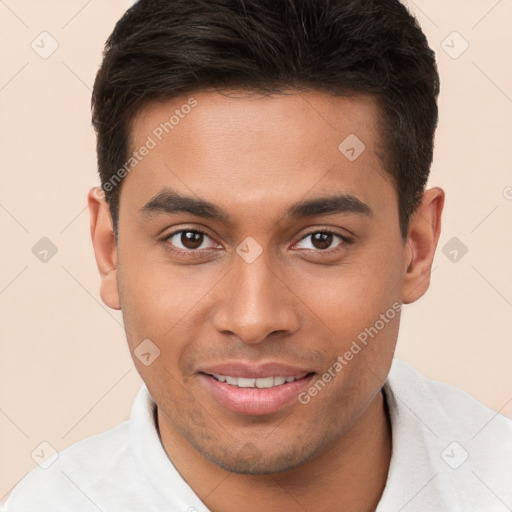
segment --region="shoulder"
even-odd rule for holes
[[[512,503],[512,490],[510,486],[512,479],[512,420],[487,407],[462,390],[450,385],[428,379],[403,361],[395,359],[384,388],[392,426],[392,456],[387,485],[379,512],[398,509],[414,496],[414,504],[420,510],[435,509],[439,511],[502,511],[504,503]]]
[[[96,487],[109,478],[109,474],[115,473],[119,476],[124,472],[133,471],[133,466],[129,433],[129,422],[127,421],[111,429],[78,442],[61,451],[43,464],[30,471],[15,487],[2,511],[7,512],[20,512],[30,510],[41,512],[64,510],[58,506],[65,506],[67,510],[93,511],[97,512],[99,505],[95,503]]]
[[[390,392],[394,395],[394,401],[402,402],[402,406],[410,407],[427,422],[442,431],[448,429],[453,432],[458,432],[463,436],[475,437],[488,428],[496,435],[502,435],[510,442],[512,438],[512,420],[487,407],[466,392],[454,386],[428,379],[408,364],[398,359],[394,359],[388,379]]]

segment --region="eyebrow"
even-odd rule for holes
[[[158,213],[171,214],[185,212],[201,217],[221,221],[225,223],[232,223],[229,215],[214,204],[204,200],[180,194],[173,189],[165,188],[155,195],[140,211],[145,218]],[[373,215],[372,209],[359,199],[349,194],[322,197],[301,201],[290,206],[286,213],[286,217],[293,219],[304,218],[341,213],[357,214],[367,216]]]

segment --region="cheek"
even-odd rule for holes
[[[377,252],[373,255],[361,257],[358,261],[351,261],[338,267],[332,267],[328,272],[324,270],[310,274],[303,273],[297,283],[301,290],[300,295],[305,298],[304,302],[330,330],[331,334],[335,333],[345,340],[356,336],[359,332],[372,325],[395,304],[395,311],[400,298],[403,277],[400,256],[397,251],[393,254],[389,253],[380,256]],[[392,311],[388,316],[396,317]]]
[[[204,322],[196,317],[203,309],[202,305],[218,278],[219,271],[215,272],[202,270],[197,267],[193,270],[189,267],[172,267],[164,261],[153,260],[149,263],[133,254],[119,260],[122,264],[118,267],[118,278],[122,311],[128,344],[133,354],[143,340],[149,339],[157,346],[160,352],[158,362],[168,368],[175,368],[186,352],[190,340],[199,339]],[[135,360],[140,372],[144,374],[146,369]],[[212,284],[212,277],[217,277]]]
[[[190,279],[191,275],[190,269],[170,266],[154,258],[144,257],[137,258],[135,254],[127,257],[119,257],[122,264],[118,270],[118,279],[120,283],[120,292],[123,311],[130,311],[130,320],[153,325],[166,324],[168,329],[193,306],[194,302],[200,298],[201,288],[196,280]]]

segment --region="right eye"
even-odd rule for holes
[[[183,230],[176,231],[166,236],[163,240],[166,244],[166,248],[179,254],[192,254],[196,252],[215,248],[216,244],[206,233],[198,230],[182,229]],[[211,246],[207,246],[209,242]]]

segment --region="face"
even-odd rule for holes
[[[147,107],[132,122],[132,148],[141,157],[123,181],[120,199],[118,243],[109,272],[104,267],[102,297],[109,306],[122,309],[129,346],[136,366],[158,406],[160,427],[218,466],[237,473],[269,473],[293,468],[328,451],[352,428],[375,401],[391,363],[399,326],[400,306],[412,285],[406,276],[412,265],[412,239],[405,243],[400,237],[397,196],[393,182],[383,168],[377,125],[380,111],[371,96],[340,98],[316,92],[270,96],[204,92]]]

